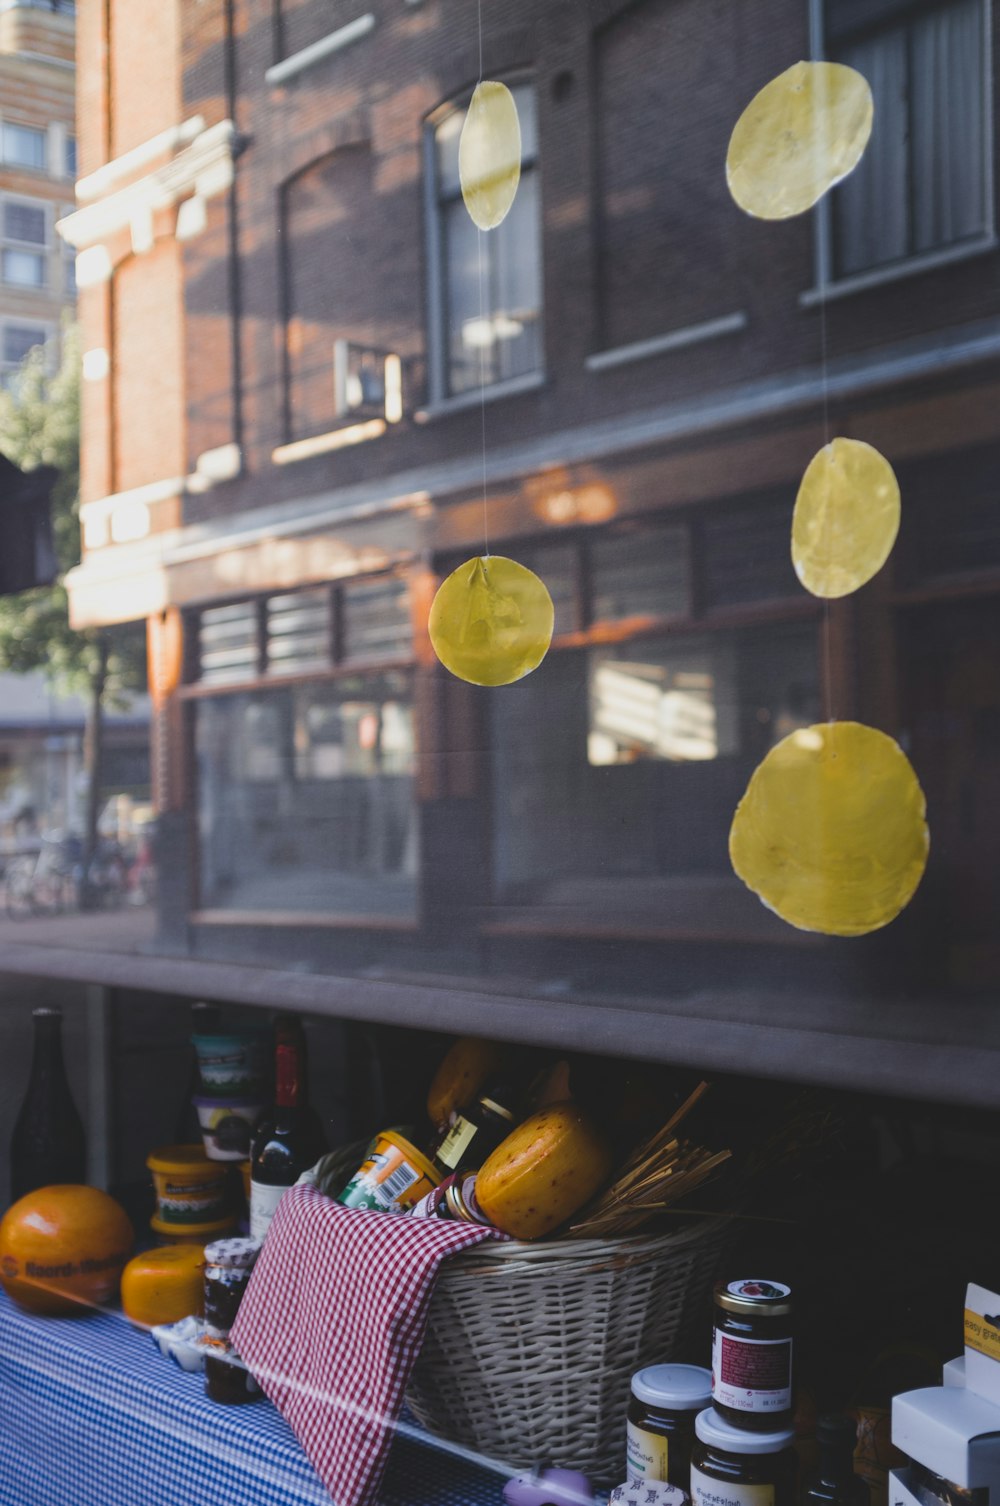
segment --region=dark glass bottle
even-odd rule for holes
[[[86,1143],[83,1125],[72,1098],[64,1067],[61,1038],[62,1011],[51,1008],[38,1008],[33,1011],[34,1029],[34,1051],[29,1084],[14,1127],[10,1150],[11,1193],[12,1201],[39,1187],[59,1183],[83,1183],[86,1178]]]
[[[854,1451],[857,1443],[858,1425],[855,1419],[843,1414],[822,1415],[817,1424],[816,1437],[819,1453],[818,1470],[805,1491],[804,1506],[870,1506],[870,1493],[867,1482],[854,1472]]]
[[[250,1223],[251,1238],[264,1240],[276,1207],[285,1191],[296,1182],[301,1173],[313,1165],[323,1151],[322,1138],[308,1104],[305,1036],[300,1021],[292,1016],[281,1016],[275,1023],[275,1083],[273,1104],[260,1123],[253,1137],[251,1174]]]
[[[431,1156],[442,1176],[477,1170],[515,1127],[520,1119],[519,1096],[511,1084],[497,1082],[488,1085],[471,1104],[455,1115],[453,1122],[440,1134],[431,1148]]]

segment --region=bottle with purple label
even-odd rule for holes
[[[790,1286],[780,1282],[760,1279],[744,1279],[715,1285],[715,1323],[713,1332],[712,1393],[715,1408],[727,1422],[744,1429],[770,1432],[790,1425],[793,1413],[792,1378],[792,1303]]]

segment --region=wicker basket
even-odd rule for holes
[[[443,1265],[432,1301],[425,1341],[411,1378],[407,1400],[418,1420],[434,1433],[517,1467],[548,1460],[587,1472],[597,1483],[616,1483],[624,1478],[625,1413],[631,1374],[644,1364],[681,1357],[693,1322],[707,1324],[697,1349],[707,1349],[708,1296],[720,1262],[729,1222],[720,1218],[694,1221],[677,1233],[609,1239],[548,1241],[542,1244],[487,1244],[453,1258]]]

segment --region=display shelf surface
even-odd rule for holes
[[[226,1408],[205,1398],[203,1376],[186,1374],[159,1353],[151,1338],[118,1314],[103,1312],[65,1319],[32,1317],[21,1311],[0,1291],[0,1506],[179,1506],[331,1506],[329,1496],[280,1413],[267,1401]],[[449,1453],[410,1424],[394,1443],[378,1506],[499,1506],[503,1481],[501,1475]]]

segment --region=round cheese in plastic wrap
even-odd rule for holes
[[[854,592],[874,576],[886,562],[896,540],[900,521],[900,490],[892,467],[878,451],[863,441],[837,437],[821,449],[809,464],[799,489],[793,517],[791,550],[793,565],[803,586],[818,598],[839,598]]]
[[[480,686],[502,686],[523,678],[542,662],[551,641],[555,613],[549,592],[536,574],[511,559],[496,555],[468,560],[444,580],[435,595],[429,618],[429,636],[440,662],[459,678]]]
[[[847,720],[797,729],[774,747],[753,774],[732,822],[728,849],[735,872],[764,903],[792,926],[831,935],[856,937],[887,925],[907,906],[923,876],[929,848],[925,798],[913,769],[899,745],[884,732]]]
[[[105,1192],[85,1185],[57,1184],[35,1190],[11,1205],[0,1222],[0,1282],[14,1302],[29,1312],[50,1315],[75,1314],[104,1303],[117,1294],[121,1272],[131,1252],[134,1230],[123,1208]]]
[[[749,103],[732,132],[726,159],[727,184],[736,203],[751,217],[780,221],[806,212],[857,166],[870,137],[873,121],[873,99],[867,80],[858,71],[839,63],[801,61],[770,81]]]

